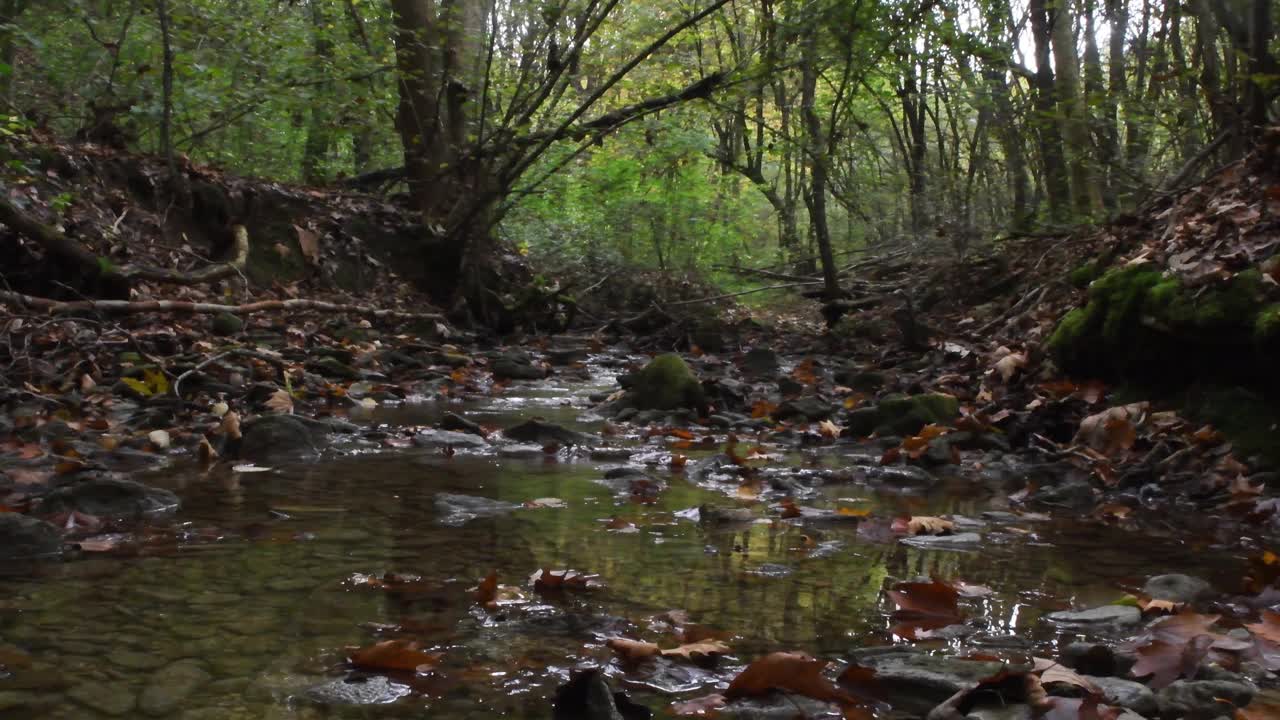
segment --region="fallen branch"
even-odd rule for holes
[[[177,397],[181,397],[180,386],[185,379],[212,364],[232,356],[245,356],[262,360],[281,366],[285,364],[282,358],[250,348],[236,348],[212,356],[199,363],[195,366],[179,375],[173,383],[172,392]]]
[[[784,289],[822,284],[822,281],[807,281],[781,284],[756,288],[749,290],[702,298],[667,303],[668,307],[691,304],[716,301],[736,297],[772,290]]]
[[[410,312],[306,299],[268,300],[238,305],[231,305],[201,302],[162,300],[146,300],[136,301],[114,300],[60,301],[8,291],[0,291],[0,302],[19,308],[44,310],[51,314],[88,311],[137,313],[142,312],[165,312],[207,314],[212,313],[228,313],[236,315],[243,315],[272,310],[321,310],[330,312],[362,315],[378,318],[443,321],[443,316],[437,313]]]

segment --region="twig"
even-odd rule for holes
[[[787,283],[783,284],[768,286],[744,291],[697,299],[680,301],[668,303],[668,307],[682,305],[716,301],[766,291],[816,285],[822,284],[822,281],[805,281],[803,282]]]
[[[208,366],[228,357],[241,355],[263,360],[278,365],[286,364],[283,359],[269,354],[247,348],[235,348],[210,357],[188,370],[180,374],[173,383],[173,392],[175,396],[180,398],[180,385],[186,378]]]

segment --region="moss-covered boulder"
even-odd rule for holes
[[[701,382],[679,355],[668,353],[654,358],[649,364],[633,377],[627,395],[627,404],[641,410],[673,410],[681,408],[688,408],[704,411],[707,405],[707,398]]]
[[[874,432],[880,435],[915,435],[927,424],[949,424],[959,416],[959,404],[957,398],[943,393],[924,393],[915,395],[888,395],[875,406],[856,409],[847,415],[845,421],[847,432],[855,436],[864,436]]]
[[[1261,272],[1255,270],[1243,271],[1227,281],[1198,287],[1184,286],[1179,280],[1151,266],[1122,267],[1107,272],[1089,286],[1087,304],[1064,315],[1047,342],[1046,349],[1062,368],[1070,372],[1164,384],[1215,378],[1275,383],[1269,360],[1280,348],[1280,303],[1268,302]]]

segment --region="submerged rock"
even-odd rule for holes
[[[981,536],[973,531],[949,535],[924,535],[902,538],[900,543],[923,549],[946,550],[970,550],[981,544]]]
[[[772,417],[778,420],[797,418],[810,421],[816,421],[828,418],[835,412],[836,407],[815,397],[810,396],[785,401],[772,413]]]
[[[835,719],[844,717],[839,705],[791,693],[774,692],[764,697],[736,699],[713,712],[716,718],[731,718],[735,720],[792,720],[799,718],[815,720],[821,718]]]
[[[597,668],[587,668],[574,671],[569,681],[557,689],[553,701],[553,720],[642,720],[651,717],[652,713],[646,708],[633,702],[622,692],[613,691],[602,672]]]
[[[125,716],[134,710],[136,703],[133,693],[120,682],[96,682],[92,681],[75,686],[68,691],[67,695],[78,703],[88,708],[109,716]]]
[[[874,432],[881,436],[896,435],[915,435],[927,424],[947,424],[959,415],[959,403],[955,397],[940,393],[924,393],[911,396],[903,395],[888,395],[876,405],[853,410],[845,416],[845,434],[856,437],[868,435]]]
[[[535,365],[531,357],[522,352],[513,352],[502,355],[491,363],[491,369],[496,379],[515,380],[538,380],[547,377],[547,372],[545,368]]]
[[[323,434],[317,432],[307,423],[293,415],[272,414],[259,416],[244,422],[241,429],[242,435],[236,456],[242,459],[256,461],[270,461],[282,458],[316,455],[322,447]]]
[[[448,493],[437,493],[434,501],[437,512],[441,515],[440,524],[456,526],[477,518],[504,515],[521,507],[515,504],[482,497]]]
[[[154,716],[164,716],[177,709],[193,693],[213,678],[199,661],[192,659],[183,659],[175,662],[155,672],[150,679],[139,698],[138,707],[143,713]]]
[[[1136,607],[1124,605],[1107,605],[1091,609],[1076,611],[1060,611],[1047,614],[1047,618],[1056,623],[1072,625],[1129,625],[1138,623],[1141,619],[1141,611]]]
[[[1101,690],[1107,704],[1132,710],[1143,716],[1154,716],[1158,711],[1157,700],[1154,692],[1144,684],[1135,681],[1112,677],[1098,676],[1084,676]]]
[[[12,559],[55,555],[62,551],[62,535],[58,528],[47,522],[19,513],[5,512],[0,514],[0,559]]]
[[[179,497],[167,490],[151,487],[135,481],[112,477],[98,477],[57,488],[41,500],[40,511],[46,513],[54,513],[74,511],[107,518],[138,518],[166,514],[176,511],[180,504]]]
[[[309,688],[300,693],[302,698],[311,702],[323,705],[381,705],[391,703],[410,694],[412,690],[409,686],[391,681],[384,676],[372,675],[343,678]]]

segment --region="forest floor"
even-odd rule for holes
[[[23,298],[58,291],[59,303],[79,300],[44,274],[44,254],[11,232],[4,237],[8,311],[0,326],[0,537],[13,552],[115,553],[135,542],[140,517],[173,508],[176,496],[134,481],[138,472],[178,464],[251,468],[285,454],[322,457],[338,448],[430,448],[445,456],[505,432],[449,412],[433,427],[367,423],[375,409],[424,402],[465,404],[527,383],[583,381],[603,362],[637,374],[651,353],[678,351],[700,382],[702,396],[683,410],[627,408],[623,390],[593,396],[602,425],[595,437],[540,422],[504,435],[552,458],[588,445],[597,453],[624,437],[662,450],[642,456],[649,473],[714,472],[732,487],[724,507],[703,507],[703,522],[731,522],[745,508],[784,521],[818,512],[804,504],[806,482],[864,482],[927,494],[944,478],[962,478],[1007,502],[1009,518],[1067,515],[1089,525],[1160,534],[1250,559],[1236,587],[1207,590],[1187,576],[1136,590],[1131,601],[1146,618],[1172,614],[1125,649],[1113,643],[1085,658],[1095,676],[1119,655],[1144,664],[1133,672],[1158,693],[1180,682],[1212,683],[1160,695],[1160,711],[1266,716],[1267,709],[1244,710],[1255,683],[1270,684],[1280,666],[1280,615],[1272,614],[1280,565],[1272,551],[1280,524],[1280,476],[1265,447],[1280,438],[1273,414],[1249,414],[1242,432],[1228,432],[1185,408],[1178,392],[1064,374],[1045,347],[1064,314],[1098,295],[1086,287],[1107,268],[1159,267],[1197,288],[1258,271],[1261,297],[1276,302],[1279,196],[1265,147],[1255,157],[1108,225],[1057,236],[1016,238],[959,259],[935,252],[867,258],[847,282],[864,306],[827,331],[812,308],[754,311],[690,284],[673,297],[625,307],[581,297],[577,327],[498,338],[455,327],[382,260],[368,233],[391,238],[406,221],[383,199],[246,181],[200,167],[188,172],[226,196],[287,197],[294,222],[251,231],[256,259],[240,277],[213,284],[137,283],[128,301],[168,300],[231,307],[230,312],[107,312],[84,304],[36,308]],[[114,262],[182,269],[202,265],[217,233],[197,231],[199,216],[175,220],[173,208],[140,200],[136,184],[165,172],[159,161],[45,142],[42,157],[4,181],[9,200]],[[962,717],[993,687],[1060,717],[1098,717],[1115,693],[1058,665],[1031,665],[965,687],[929,717]],[[862,707],[869,676],[850,668],[838,690],[807,660],[772,654],[734,679],[729,696],[680,710],[706,713],[756,686],[780,688],[838,705]],[[898,611],[923,637],[953,624],[961,588],[935,578],[896,584]],[[963,517],[856,517],[868,533],[942,547],[976,542]],[[776,461],[786,453],[833,447],[857,452],[860,461],[816,479],[785,474]],[[1233,389],[1231,414],[1248,403],[1268,405],[1264,391]],[[613,643],[625,660],[639,662],[655,648]],[[233,306],[282,300],[284,309],[245,313]],[[1247,630],[1218,634],[1208,610]],[[711,471],[689,459],[708,452],[719,459]],[[687,656],[720,655],[719,647],[683,650]],[[354,218],[382,227],[358,236]],[[660,492],[642,479],[629,492]]]

